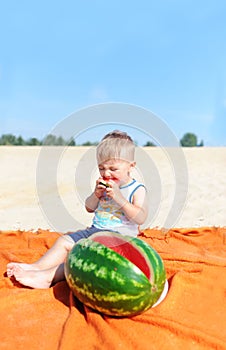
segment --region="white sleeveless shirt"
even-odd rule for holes
[[[121,207],[111,198],[110,198],[105,195],[101,197],[93,219],[93,226],[100,229],[107,230],[111,230],[116,231],[122,234],[131,236],[136,237],[138,234],[138,225],[127,218],[123,212]],[[132,203],[132,199],[135,192],[140,186],[144,187],[145,186],[134,179],[128,184],[120,187],[120,191],[125,199]]]

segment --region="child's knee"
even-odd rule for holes
[[[62,246],[68,250],[71,250],[75,243],[74,241],[69,235],[65,234],[65,235],[60,236],[57,241],[58,241],[58,244]]]

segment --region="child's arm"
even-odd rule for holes
[[[86,199],[85,203],[85,207],[88,212],[90,212],[90,213],[95,211],[98,205],[99,201],[99,200],[103,195],[106,189],[106,185],[103,185],[105,184],[100,182],[103,181],[102,178],[99,178],[96,182],[96,186],[94,192]]]
[[[91,213],[94,212],[98,205],[99,199],[95,194],[95,192],[94,192],[86,199],[85,203],[85,207],[87,211]]]
[[[142,186],[139,187],[135,192],[133,196],[133,202],[131,203],[124,198],[121,193],[117,185],[115,185],[111,183],[112,187],[106,189],[106,194],[111,197],[119,204],[127,218],[132,221],[139,225],[143,224],[147,217],[148,211],[148,205],[147,200],[146,189]]]

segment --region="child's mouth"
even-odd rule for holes
[[[116,182],[120,181],[116,178],[104,178],[104,181],[108,182],[110,180]]]

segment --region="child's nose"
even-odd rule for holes
[[[106,178],[110,178],[111,177],[111,173],[110,170],[105,170],[103,174],[103,177]]]

